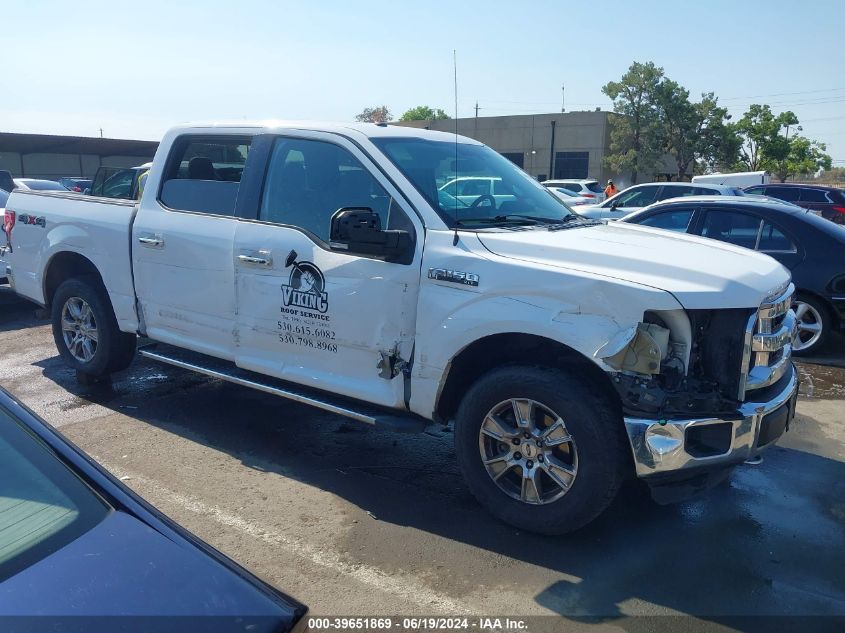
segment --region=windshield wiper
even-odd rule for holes
[[[576,214],[573,214],[568,216],[548,227],[549,231],[561,230],[567,228],[571,228],[575,226],[591,226],[603,223],[600,221],[583,217]]]
[[[541,224],[541,219],[523,215],[515,214],[509,214],[507,215],[499,215],[491,217],[475,218],[464,218],[456,219],[455,222],[460,226],[468,223],[509,224],[523,225],[526,226]]]

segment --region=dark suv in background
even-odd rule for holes
[[[790,202],[801,207],[821,212],[822,216],[838,224],[845,224],[845,190],[827,186],[789,183],[772,183],[763,185],[757,185],[745,188],[744,191],[749,194],[768,196]]]

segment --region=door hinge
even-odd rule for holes
[[[409,367],[408,362],[400,357],[396,348],[389,351],[380,350],[380,359],[377,365],[380,377],[389,380],[395,377],[404,371]]]

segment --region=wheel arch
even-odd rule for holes
[[[505,365],[524,364],[574,370],[596,386],[618,412],[621,420],[622,410],[621,401],[608,376],[598,365],[578,351],[558,341],[539,335],[515,332],[493,334],[477,339],[463,348],[450,360],[436,400],[435,415],[439,421],[448,421],[454,416],[463,395],[476,380],[491,369]]]
[[[105,287],[102,276],[94,263],[85,256],[73,251],[60,251],[52,256],[46,265],[43,279],[44,297],[45,305],[49,308],[52,304],[53,297],[56,291],[63,282],[71,278],[83,276],[93,276],[101,286]]]

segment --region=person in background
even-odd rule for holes
[[[615,186],[612,180],[608,180],[607,185],[604,191],[607,199],[618,193],[618,189]]]
[[[145,186],[150,170],[151,169],[147,169],[142,173],[140,175],[138,181],[138,187],[136,197],[136,199],[140,200],[144,190]]]

